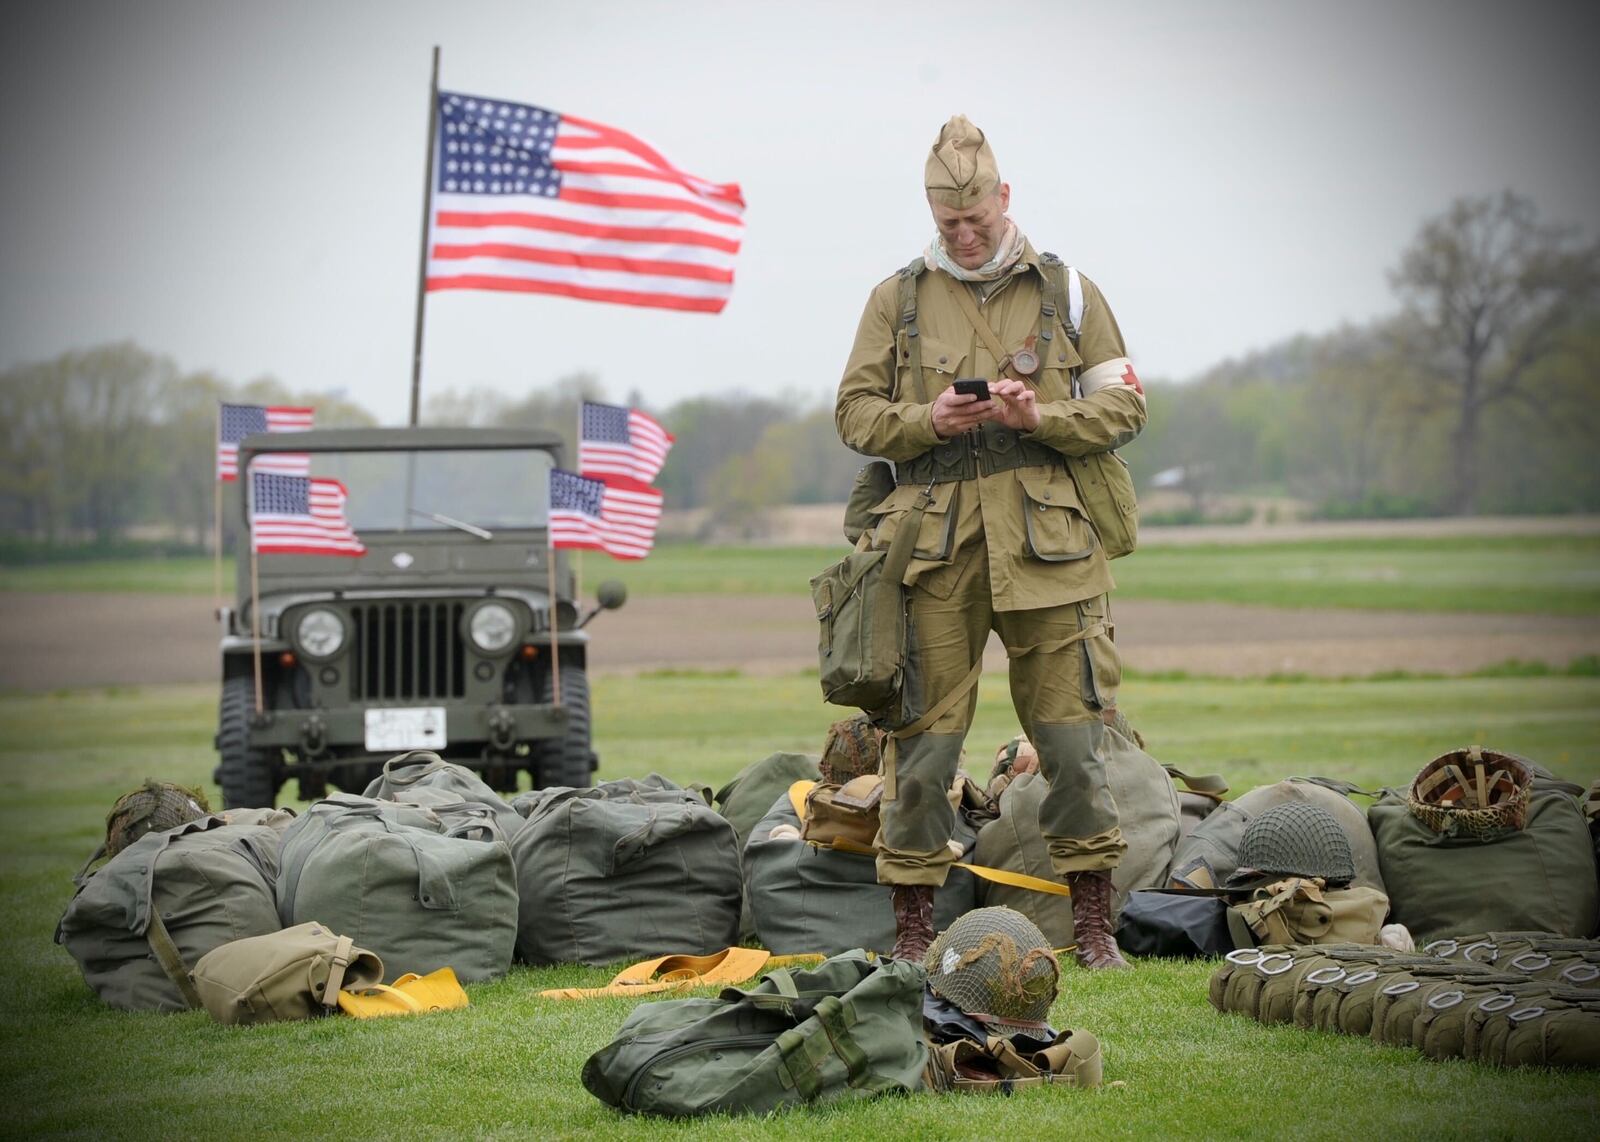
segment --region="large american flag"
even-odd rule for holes
[[[253,551],[268,553],[359,556],[366,554],[366,549],[343,514],[348,491],[338,480],[259,472],[252,469],[250,511]]]
[[[549,523],[552,547],[601,550],[619,559],[642,559],[650,552],[661,513],[662,493],[654,489],[614,487],[602,481],[557,469],[550,473],[550,510]]]
[[[217,479],[225,482],[237,480],[237,455],[239,442],[250,434],[304,431],[313,427],[314,409],[301,407],[245,405],[221,403],[217,449]],[[304,453],[269,453],[258,456],[252,470],[306,476],[309,472],[309,455]]]
[[[659,472],[675,439],[653,418],[639,410],[606,404],[583,402],[580,416],[579,467],[582,474],[595,477],[624,476],[649,485]]]
[[[625,131],[535,106],[441,91],[426,288],[510,290],[640,306],[718,313],[728,303],[743,227],[744,198],[737,183],[717,184],[680,171],[648,145]]]

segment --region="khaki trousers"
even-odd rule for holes
[[[1107,598],[1100,596],[1074,604],[1023,611],[993,610],[986,552],[981,545],[970,553],[950,595],[944,599],[916,586],[911,587],[912,657],[906,685],[918,708],[928,710],[958,686],[981,654],[992,630],[1008,649],[1010,689],[1018,720],[1039,753],[1042,774],[1051,787],[1040,808],[1039,823],[1057,873],[1115,868],[1126,848],[1108,781],[1100,710],[1113,705],[1122,668],[1111,635]],[[942,886],[956,855],[949,848],[955,817],[946,793],[955,776],[977,701],[976,688],[923,732],[897,742],[895,769],[896,797],[881,804],[876,863],[880,883]]]

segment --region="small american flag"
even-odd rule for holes
[[[580,408],[579,467],[583,475],[595,477],[623,476],[648,486],[659,472],[675,439],[653,418],[639,410],[612,405],[584,402]]]
[[[440,91],[439,120],[426,290],[469,289],[520,291],[639,306],[717,313],[727,305],[743,228],[744,201],[737,183],[717,184],[680,171],[647,144],[625,131],[535,106]]]
[[[347,492],[343,484],[336,480],[252,471],[250,514],[253,550],[262,553],[362,556],[366,554],[366,548],[355,534],[344,514]]]
[[[560,470],[553,470],[550,479],[550,530],[552,546],[559,548],[603,550],[618,559],[642,559],[650,552],[661,513],[662,493],[655,489],[612,486],[602,481]]]
[[[236,481],[238,472],[237,457],[239,442],[250,434],[306,431],[312,428],[314,412],[311,408],[276,406],[242,405],[224,403],[220,405],[219,432],[217,447],[217,479],[224,482]],[[271,453],[258,456],[252,470],[304,476],[309,474],[309,455],[304,453]]]

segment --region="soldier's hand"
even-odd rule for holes
[[[932,424],[936,433],[943,439],[949,439],[975,428],[985,421],[996,418],[998,402],[992,399],[983,401],[972,395],[958,393],[952,386],[942,391],[932,404]]]
[[[1040,420],[1035,391],[1022,381],[1011,379],[990,382],[990,391],[994,399],[991,403],[996,407],[995,418],[1008,427],[1018,431],[1030,432],[1038,427]]]

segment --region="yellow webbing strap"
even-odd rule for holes
[[[607,986],[596,988],[564,988],[541,991],[538,996],[549,999],[580,999],[609,996],[631,996],[683,990],[696,987],[731,985],[748,981],[766,967],[776,966],[766,950],[741,947],[731,947],[718,952],[702,956],[678,954],[658,957],[629,966],[615,976]]]

